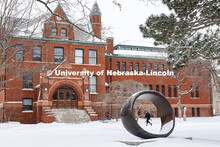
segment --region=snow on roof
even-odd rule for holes
[[[87,42],[85,41],[94,42],[105,42],[105,41],[98,38],[94,36],[87,33],[85,33],[88,32],[90,32],[88,26],[86,25],[79,24],[78,26],[79,28],[75,27],[74,26],[74,30],[75,40],[82,41]],[[85,32],[84,32],[79,29],[80,28],[82,29],[86,31],[87,32]]]
[[[154,44],[154,40],[152,39],[144,39],[144,38],[141,40],[127,40],[120,43],[117,45],[127,45],[136,46],[151,47],[161,48],[165,48],[165,46],[161,45],[155,46]]]
[[[13,26],[16,22],[19,22],[21,24],[18,28],[14,34],[14,36],[18,36],[33,37],[43,37],[44,24],[47,23],[55,23],[51,21],[49,21],[50,16],[51,18],[51,13],[46,13],[44,14],[39,16],[33,19],[14,18],[11,18],[9,26]],[[91,34],[89,34],[90,31],[87,24],[76,24],[77,26],[74,26],[74,30],[75,40],[85,42],[105,42],[105,41],[98,38]],[[85,32],[81,31],[84,30]],[[69,21],[71,21],[70,19]],[[67,24],[69,24],[68,22]],[[78,26],[79,28],[77,28]],[[87,31],[88,33],[86,33]],[[83,30],[80,30],[81,29]]]
[[[101,14],[101,12],[98,5],[97,1],[95,1],[91,11],[90,15],[97,14]]]
[[[114,50],[114,54],[116,54],[124,56],[135,56],[144,57],[148,57],[158,59],[158,58],[162,59],[166,59],[168,57],[167,53],[163,52],[154,52],[142,51],[126,50]]]

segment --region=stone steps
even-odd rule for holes
[[[84,108],[92,121],[97,121],[98,119],[98,115],[94,110],[92,107],[84,107]]]
[[[55,117],[55,122],[62,123],[74,123],[76,124],[81,123],[85,123],[91,121],[89,116],[88,115],[85,110],[71,109],[52,109],[52,111]]]

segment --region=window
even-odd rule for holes
[[[151,73],[152,69],[152,65],[153,64],[149,63],[148,68],[148,72]]]
[[[130,71],[133,71],[133,64],[134,63],[130,62]]]
[[[198,99],[199,95],[199,87],[197,85],[196,90],[196,96]]]
[[[159,92],[159,85],[156,85],[156,91]]]
[[[146,65],[147,64],[143,63],[143,73],[146,73]]]
[[[162,85],[161,88],[162,93],[165,97],[165,85]]]
[[[42,50],[41,46],[35,46],[33,50],[33,61],[39,61],[40,63],[42,54]]]
[[[93,23],[95,23],[95,15],[93,18]]]
[[[89,64],[91,64],[96,65],[97,63],[97,51],[95,50],[89,50]]]
[[[51,36],[57,36],[57,28],[53,27],[51,29]]]
[[[120,62],[116,62],[116,71],[120,71]]]
[[[54,50],[54,62],[62,62],[64,59],[64,48],[60,47],[55,47]]]
[[[61,37],[67,37],[67,29],[65,28],[61,28]]]
[[[195,110],[196,109],[192,108],[192,117],[196,116],[195,115]]]
[[[16,54],[15,55],[15,60],[18,61],[24,61],[24,49],[22,44],[16,44],[15,47]]]
[[[32,111],[33,109],[33,99],[31,98],[23,98],[23,111]]]
[[[122,71],[125,72],[126,72],[126,62],[123,62],[122,65]]]
[[[53,100],[57,100],[57,90],[56,90],[53,95]]]
[[[161,72],[165,71],[164,70],[164,64],[161,64]]]
[[[153,86],[151,85],[149,85],[149,89],[152,90],[153,90]]]
[[[200,108],[197,108],[197,116],[200,117]]]
[[[171,87],[172,86],[168,85],[168,97],[171,97]]]
[[[191,94],[191,97],[194,97],[194,94],[192,88],[193,88],[191,85],[191,91],[192,89]]]
[[[90,82],[90,93],[97,93],[97,76],[93,76],[89,78]]]
[[[175,97],[177,97],[177,89],[176,85],[173,86],[174,90],[173,88],[174,96]]]
[[[75,64],[84,64],[84,50],[82,49],[75,49]]]
[[[97,23],[99,23],[99,17],[97,17]]]
[[[143,85],[145,90],[146,88],[147,90],[147,85],[146,84]]]
[[[136,63],[136,70],[139,74],[139,63]]]
[[[167,67],[169,71],[171,71],[171,67],[168,63]]]
[[[158,72],[158,64],[155,64],[155,71]]]
[[[28,74],[30,75],[24,75],[23,78],[23,88],[33,89],[33,74]]]

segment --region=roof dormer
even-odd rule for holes
[[[66,19],[66,20],[63,19],[57,16],[50,15],[52,16],[50,17],[49,20],[50,21],[65,22],[67,23],[70,22],[70,21],[67,16],[60,3],[59,3],[53,12],[53,13],[57,14],[62,17]]]
[[[59,3],[53,12],[54,13],[60,16],[51,15],[47,21],[45,22],[44,27],[44,35],[42,35],[46,38],[51,38],[64,39],[68,39],[73,40],[75,39],[74,34],[74,29],[72,25],[70,25],[70,21],[65,12],[60,3]]]

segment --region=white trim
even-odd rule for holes
[[[38,98],[38,102],[39,101],[41,94],[41,90],[39,90]]]
[[[8,101],[4,103],[12,103],[10,104],[17,103],[24,103],[21,101]]]
[[[48,78],[61,79],[77,79],[82,80],[82,78],[76,78],[64,77],[50,77]]]
[[[33,88],[27,89],[29,88],[22,88],[23,91],[34,91],[34,89]]]
[[[70,63],[70,64],[83,66],[96,66],[94,67],[98,66],[96,67],[101,67],[101,64],[95,64],[97,65],[91,64],[80,64]]]
[[[93,93],[89,93],[92,94],[99,94],[96,92],[91,92]]]
[[[168,99],[178,99],[178,97],[165,97]]]
[[[13,104],[18,103],[24,103],[21,101],[8,101],[4,103],[9,103]],[[37,102],[32,102],[35,103],[39,103]]]
[[[35,111],[29,110],[27,111],[22,111],[22,113],[33,113]]]
[[[200,99],[200,97],[189,97],[192,99]]]

